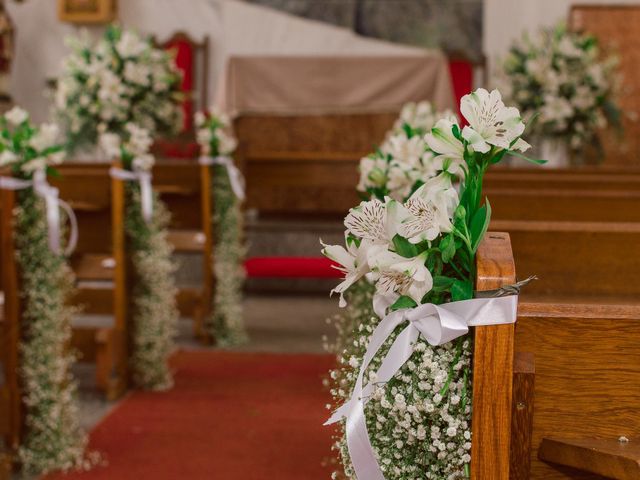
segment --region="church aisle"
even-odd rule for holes
[[[229,480],[302,479],[309,480],[330,478],[331,466],[326,466],[331,455],[331,429],[321,426],[327,415],[325,408],[330,396],[322,387],[322,379],[335,360],[329,355],[303,354],[299,355],[196,351],[180,351],[174,356],[172,364],[176,371],[176,385],[171,391],[162,393],[136,392],[127,397],[91,433],[91,448],[102,453],[107,464],[90,472],[48,476],[47,480],[78,479],[137,479],[212,479]]]

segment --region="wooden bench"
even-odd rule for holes
[[[499,220],[528,220],[620,222],[640,222],[640,187],[636,190],[596,190],[533,188],[513,188],[491,187],[484,190],[483,194],[488,197],[492,208],[492,218]]]
[[[96,363],[96,385],[105,392],[108,399],[115,399],[125,391],[128,383],[127,361],[128,339],[128,306],[130,289],[127,285],[127,264],[125,256],[124,223],[124,189],[121,181],[111,179],[109,175],[110,164],[69,164],[61,165],[58,177],[50,179],[51,184],[60,189],[60,197],[70,204],[77,216],[79,229],[78,245],[70,260],[71,265],[76,275],[77,293],[74,302],[82,308],[82,314],[74,318],[72,344],[81,354],[81,361]]]
[[[509,232],[519,276],[523,278],[536,274],[540,279],[533,282],[522,292],[525,298],[554,302],[571,303],[598,302],[603,303],[639,303],[640,285],[640,224],[631,223],[503,221],[494,220],[490,228]]]
[[[591,480],[604,477],[625,480],[640,478],[640,388],[640,306],[529,303],[521,301],[516,329],[515,350],[531,352],[535,357],[535,386],[528,400],[522,400],[524,409],[533,408],[530,456],[522,458],[520,463],[530,464],[530,475],[515,478],[538,480]],[[618,441],[621,437],[629,439],[628,443]]]
[[[201,255],[203,279],[202,284],[196,287],[179,287],[178,304],[181,314],[193,317],[195,334],[200,338],[206,338],[204,324],[206,316],[211,313],[214,278],[212,262],[213,258],[211,179],[211,166],[200,166],[195,160],[161,160],[154,165],[153,176],[154,188],[161,196],[172,216],[169,234],[169,240],[177,253]]]

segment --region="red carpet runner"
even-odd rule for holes
[[[330,456],[331,429],[321,426],[328,414],[324,407],[330,398],[321,385],[321,378],[333,364],[333,357],[321,355],[285,355],[208,352],[180,352],[173,360],[177,372],[175,389],[165,393],[134,393],[123,401],[91,434],[91,446],[102,453],[109,465],[88,472],[48,477],[57,479],[128,480],[201,480],[326,480],[330,478],[331,467],[323,465]]]

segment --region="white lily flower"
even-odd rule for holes
[[[454,119],[441,119],[436,124],[431,131],[425,136],[425,140],[431,150],[444,158],[453,160],[462,161],[464,156],[464,147],[462,141],[455,137],[453,133],[454,128],[459,128],[457,121]]]
[[[517,107],[505,107],[500,92],[494,89],[490,94],[487,90],[480,88],[470,94],[464,96],[461,101],[461,112],[470,125],[463,127],[462,135],[469,143],[472,149],[477,152],[488,153],[493,145],[505,149],[509,149],[512,143],[518,139],[524,131],[525,127]]]
[[[339,306],[342,308],[346,306],[346,302],[344,298],[344,293],[348,288],[365,275],[370,272],[369,265],[367,261],[369,251],[372,246],[371,242],[363,239],[357,247],[356,242],[346,239],[347,249],[339,245],[327,245],[321,242],[323,246],[322,254],[342,266],[338,269],[345,274],[344,280],[331,291],[331,294],[338,293],[340,296]]]
[[[376,242],[385,242],[389,239],[387,227],[387,211],[383,202],[377,199],[361,202],[359,206],[351,209],[344,221],[347,232],[359,238]]]
[[[99,144],[100,148],[104,151],[108,158],[113,159],[118,158],[121,154],[121,141],[119,135],[107,132],[104,132],[99,137]]]
[[[18,156],[13,152],[9,150],[4,150],[0,155],[0,167],[8,165],[13,163],[17,161],[18,160]]]
[[[51,123],[47,124],[46,123],[41,125],[36,134],[32,138],[29,143],[35,150],[39,152],[55,145],[60,132],[59,127],[55,124]]]
[[[15,106],[4,114],[7,121],[12,125],[17,126],[21,124],[29,118],[29,114],[23,109],[17,106]]]
[[[376,291],[382,295],[388,295],[395,293],[408,296],[413,299],[416,303],[420,304],[424,295],[433,288],[433,279],[431,273],[425,265],[427,254],[423,253],[411,259],[406,258],[385,249],[370,255],[369,264],[376,277]]]
[[[384,153],[391,155],[393,161],[412,169],[420,164],[420,160],[426,149],[426,145],[423,139],[419,136],[414,136],[409,139],[404,131],[388,138],[381,149]]]

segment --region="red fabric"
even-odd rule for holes
[[[249,259],[245,262],[245,266],[248,278],[342,278],[344,274],[335,268],[336,264],[330,260],[324,257],[257,257]]]
[[[170,391],[161,393],[136,392],[129,396],[91,433],[90,448],[101,452],[108,464],[83,473],[48,476],[48,480],[173,480],[178,479],[201,480],[325,480],[330,478],[331,466],[323,466],[333,454],[330,449],[333,429],[321,426],[327,417],[325,405],[330,399],[320,380],[334,364],[334,357],[327,355],[297,355],[251,354],[204,351],[178,352],[173,362],[177,370],[175,387]]]
[[[183,102],[184,123],[183,128],[184,131],[190,131],[193,125],[193,101],[191,97],[194,86],[195,52],[193,44],[186,39],[182,38],[178,38],[169,42],[164,45],[164,49],[175,52],[175,60],[177,68],[181,71],[182,75],[181,91],[188,95]]]
[[[474,71],[473,64],[466,60],[453,60],[449,60],[449,67],[452,80],[454,95],[459,109],[460,100],[465,95],[473,91],[474,83]],[[464,120],[459,110],[460,119],[464,122]]]
[[[162,157],[182,159],[192,159],[199,156],[200,148],[197,142],[181,143],[177,141],[173,141],[164,139],[157,139],[154,145],[154,149],[161,152]]]

